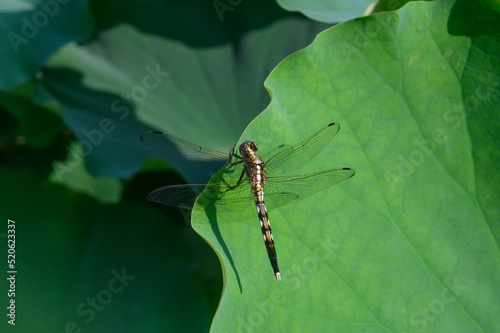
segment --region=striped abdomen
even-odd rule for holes
[[[264,200],[264,192],[263,185],[265,182],[265,171],[261,170],[261,165],[257,164],[254,167],[251,177],[252,190],[255,203],[265,244],[272,267],[277,280],[280,281],[281,279],[277,260],[277,256],[270,224],[267,211]]]
[[[257,201],[257,198],[253,197],[256,203],[257,211],[265,244],[271,264],[273,268],[276,278],[279,282],[281,279],[277,259],[276,249],[275,249],[273,237],[271,228],[268,216],[266,207],[264,201],[260,202]]]

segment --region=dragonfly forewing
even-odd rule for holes
[[[150,131],[142,134],[141,141],[148,146],[151,150],[171,163],[184,173],[191,181],[198,182],[204,182],[209,180],[211,176],[223,167],[229,159],[229,154],[196,145],[188,141],[169,134],[157,131]]]
[[[160,203],[171,206],[178,207],[186,209],[192,209],[194,205],[197,198],[202,192],[205,189],[206,185],[201,185],[192,184],[188,185],[175,185],[162,187],[155,190],[148,195],[148,200],[155,202]]]
[[[306,164],[314,158],[333,138],[340,130],[340,125],[336,123],[332,123],[325,126],[304,140],[292,146],[287,146],[281,151],[273,155],[264,155],[263,159],[266,163],[266,172],[270,175],[274,175],[285,174]]]
[[[172,156],[179,155],[188,160],[197,162],[204,161],[214,161],[214,160],[226,163],[230,154],[199,146],[173,135],[158,131],[151,131],[141,134],[141,141],[154,151],[167,159],[171,159]]]
[[[300,175],[288,176],[269,177],[266,183],[265,189],[266,201],[267,205],[271,208],[277,208],[306,198],[354,176],[355,170],[348,168],[338,168]]]
[[[155,190],[148,195],[148,200],[166,205],[188,209],[192,209],[197,199],[199,204],[203,206],[211,205],[217,205],[220,211],[226,212],[230,210],[238,212],[238,216],[242,217],[241,211],[251,211],[252,206],[248,204],[252,197],[250,184],[246,183],[228,182],[226,183],[198,184],[172,185],[163,187]]]

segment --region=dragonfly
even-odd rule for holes
[[[330,123],[315,132],[304,140],[293,145],[280,145],[260,157],[258,153],[258,146],[256,142],[248,141],[243,142],[238,148],[239,156],[235,151],[236,145],[228,154],[199,146],[178,137],[163,132],[155,131],[146,132],[141,137],[141,141],[152,148],[159,150],[167,142],[188,160],[196,162],[203,162],[212,161],[219,162],[225,160],[229,169],[234,168],[231,172],[240,176],[229,181],[223,180],[217,183],[170,185],[156,189],[148,195],[148,200],[171,206],[192,209],[201,193],[211,193],[215,198],[217,205],[232,210],[244,212],[252,197],[255,204],[267,253],[277,281],[281,281],[281,275],[278,265],[276,249],[266,206],[274,209],[303,199],[352,177],[356,174],[353,169],[344,167],[297,175],[286,175],[290,172],[310,162],[333,138],[340,131],[340,125],[336,123]],[[238,213],[239,217],[247,216]]]

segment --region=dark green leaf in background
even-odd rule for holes
[[[48,146],[53,142],[63,129],[63,124],[59,116],[58,111],[47,106],[43,107],[34,103],[33,98],[34,87],[31,83],[20,87],[8,93],[0,93],[0,103],[17,121],[20,125],[16,135],[22,137],[23,143],[32,148],[43,148]]]
[[[162,130],[201,145],[224,151],[230,150],[245,127],[269,101],[268,94],[262,86],[262,82],[275,65],[286,55],[306,45],[324,25],[288,18],[264,30],[252,33],[242,39],[237,49],[229,44],[208,48],[190,48],[178,42],[141,33],[128,26],[119,26],[103,33],[97,41],[83,46],[72,44],[67,46],[50,59],[42,82],[45,88],[62,102],[63,117],[90,152],[85,157],[88,169],[95,175],[123,177],[137,171],[147,157],[152,155],[151,151],[139,141],[140,134],[149,129]],[[184,169],[191,180],[201,179],[199,175]],[[109,124],[103,124],[104,119],[109,119]],[[208,180],[202,171],[203,179]],[[132,146],[135,152],[131,154]]]
[[[193,0],[175,1],[153,0],[144,1],[128,0],[90,0],[90,6],[96,18],[97,27],[99,31],[108,30],[115,26],[125,24],[136,27],[145,33],[163,37],[167,39],[173,39],[192,47],[205,47],[221,45],[229,42],[236,43],[245,35],[252,31],[267,27],[275,21],[289,16],[302,17],[283,11],[275,1],[261,0],[246,1],[238,0],[229,1],[223,0],[213,0],[203,1]]]
[[[0,89],[4,90],[11,89],[17,85],[33,80],[39,68],[53,52],[66,43],[75,40],[81,41],[89,37],[92,30],[93,23],[85,0],[70,1],[45,1],[36,3],[26,1],[4,0],[0,8],[0,29],[4,33],[0,43],[0,62],[2,66],[2,75],[0,75]]]
[[[104,203],[117,203],[121,200],[121,196],[123,189],[123,185],[118,179],[99,177],[95,178],[91,176],[85,168],[83,160],[83,151],[77,143],[73,143],[67,146],[69,148],[66,161],[57,161],[52,164],[53,170],[49,179],[55,183],[61,183],[74,190],[85,193],[97,200]]]
[[[102,205],[84,195],[74,193],[60,185],[41,182],[27,173],[1,170],[0,179],[0,188],[10,190],[0,192],[0,200],[7,209],[2,209],[0,216],[6,226],[8,218],[16,222],[16,262],[18,271],[16,285],[17,323],[14,328],[24,332],[64,332],[79,329],[83,332],[138,331],[203,331],[209,324],[216,305],[209,302],[217,288],[210,287],[210,274],[202,275],[204,265],[193,261],[194,252],[200,251],[189,232],[168,222],[164,216],[144,205],[124,200],[118,205]],[[2,231],[1,245],[3,253],[7,253],[6,234]],[[3,291],[9,290],[5,277],[0,284]],[[7,298],[4,292],[1,299],[6,304]]]

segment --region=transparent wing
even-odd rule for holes
[[[270,156],[266,163],[266,169],[268,176],[264,189],[265,201],[268,209],[276,208],[307,197],[336,184],[353,176],[355,172],[349,168],[333,169],[301,175],[287,176],[279,176],[307,163],[325,147],[338,132],[340,128],[338,124],[332,123],[319,130],[303,141],[291,146],[279,146],[265,156]],[[166,186],[158,189],[149,194],[148,200],[168,205],[190,209],[203,191],[203,199],[216,200],[217,207],[224,211],[233,212],[240,218],[246,217],[251,210],[255,213],[250,183],[245,178],[239,185],[236,181],[208,184],[178,185]],[[141,140],[153,149],[170,159],[177,154],[190,161],[192,167],[204,162],[216,161],[223,163],[228,160],[229,154],[198,146],[172,135],[161,132],[152,131],[142,134]],[[241,164],[232,174],[238,174],[242,167]],[[207,202],[200,200],[202,205]]]
[[[250,184],[245,180],[238,184],[237,182],[208,184],[178,185],[166,186],[158,189],[149,194],[148,200],[164,204],[188,209],[192,208],[198,196],[204,191],[204,199],[209,200],[211,199],[216,200],[217,207],[226,211],[233,211],[239,218],[248,217],[250,213],[255,214],[255,208]],[[264,196],[267,208],[271,209],[283,206],[292,202],[303,199],[351,177],[355,174],[354,170],[349,168],[341,168],[322,171],[301,175],[273,177],[268,178],[264,187]]]
[[[146,132],[141,135],[141,141],[146,145],[154,152],[177,167],[186,176],[193,182],[204,182],[208,181],[210,177],[223,167],[226,163],[229,157],[229,153],[225,153],[196,145],[188,141],[166,133],[155,131]]]
[[[290,176],[269,177],[266,182],[264,189],[266,206],[269,209],[277,208],[295,201],[304,199],[315,193],[319,192],[354,176],[355,170],[348,168],[340,168],[321,171],[307,174]]]
[[[339,124],[335,123],[331,123],[316,132],[303,141],[291,146],[281,146],[282,150],[276,153],[277,148],[273,149],[270,153],[264,155],[263,159],[266,163],[266,172],[271,176],[282,174],[286,173],[306,164],[326,146],[338,132],[340,128]]]
[[[166,133],[158,131],[151,131],[141,134],[141,141],[157,153],[169,160],[176,155],[180,155],[184,158],[191,161],[211,161],[215,160],[217,161],[226,162],[229,157],[229,153],[225,153],[196,145],[188,141]]]
[[[183,208],[187,209],[191,209],[194,204],[196,199],[202,192],[205,189],[206,185],[196,184],[191,185],[175,185],[162,187],[155,190],[148,195],[148,200],[151,201],[171,206]]]
[[[190,184],[166,186],[155,190],[148,195],[148,200],[171,206],[179,207],[189,209],[193,207],[196,200],[204,190],[204,200],[217,200],[217,204],[226,207],[236,210],[240,209],[244,206],[252,206],[253,202],[250,184],[245,180],[238,184],[237,182],[225,183],[201,184]]]

